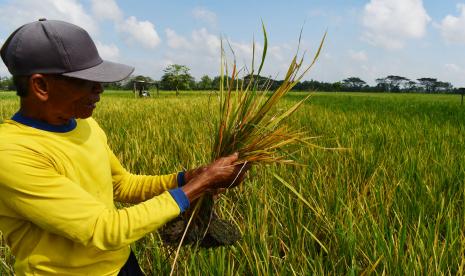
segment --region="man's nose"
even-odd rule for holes
[[[98,82],[94,82],[93,84],[92,91],[94,94],[99,94],[103,93],[104,89],[103,90],[103,86],[102,84]]]

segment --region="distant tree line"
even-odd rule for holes
[[[293,89],[295,91],[321,91],[336,92],[340,91],[355,92],[380,92],[403,93],[460,93],[465,90],[453,87],[451,83],[441,81],[435,78],[425,77],[413,80],[400,76],[390,75],[383,78],[375,79],[376,85],[370,86],[363,80],[358,77],[350,77],[334,83],[315,81],[317,80],[308,80],[297,83]],[[184,65],[173,64],[166,67],[160,80],[155,80],[147,76],[137,75],[117,83],[104,84],[105,89],[118,90],[132,90],[134,86],[134,82],[146,82],[149,87],[153,86],[163,90],[173,90],[179,92],[179,90],[218,90],[220,83],[220,76],[211,77],[207,75],[202,76],[198,82],[190,73],[190,69]],[[267,88],[272,91],[282,84],[283,80],[275,80],[270,77],[254,76],[249,75],[242,78],[241,81],[248,82],[253,76],[260,89]],[[0,80],[0,90],[16,90],[11,77],[2,77]]]
[[[4,90],[6,91],[10,90],[14,90],[16,89],[13,83],[13,81],[12,77],[0,77],[0,90]]]
[[[391,93],[407,92],[440,93],[455,93],[457,89],[453,87],[452,83],[440,81],[438,79],[425,77],[413,80],[400,76],[390,75],[384,78],[379,78],[374,81],[378,84],[374,86],[370,86],[363,80],[357,77],[346,78],[339,83],[341,89],[345,91],[358,91],[381,92],[393,92]]]

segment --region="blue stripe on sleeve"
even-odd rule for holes
[[[185,185],[186,184],[185,181],[185,171],[182,171],[177,174],[177,179],[178,187],[181,187]]]
[[[184,192],[181,188],[177,188],[175,189],[169,190],[169,192],[178,205],[182,213],[188,209],[190,205],[190,202],[188,198]]]

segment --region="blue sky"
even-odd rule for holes
[[[212,76],[219,75],[220,37],[227,39],[235,51],[239,65],[250,65],[252,44],[254,36],[259,52],[263,45],[260,19],[265,22],[269,39],[268,57],[265,64],[264,74],[281,77],[296,50],[300,30],[303,25],[301,49],[306,50],[308,58],[315,51],[324,32],[328,29],[328,36],[319,61],[305,79],[334,82],[353,76],[358,76],[370,84],[375,84],[375,79],[389,75],[400,75],[414,80],[423,77],[433,77],[443,81],[451,82],[454,86],[465,86],[465,0],[361,0],[253,1],[133,1],[111,0],[32,0],[12,1],[0,0],[0,44],[4,41],[12,31],[22,24],[33,21],[42,17],[65,20],[85,28],[92,35],[103,58],[136,66],[136,73],[159,79],[167,65],[175,63],[190,67],[192,75],[198,79],[205,74]],[[6,68],[0,65],[0,76],[8,76]]]

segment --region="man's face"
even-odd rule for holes
[[[46,103],[49,121],[58,124],[63,124],[72,118],[87,118],[91,116],[96,106],[96,104],[100,99],[100,95],[103,91],[102,85],[100,83],[56,75],[47,75],[47,80],[49,95],[48,99]]]

